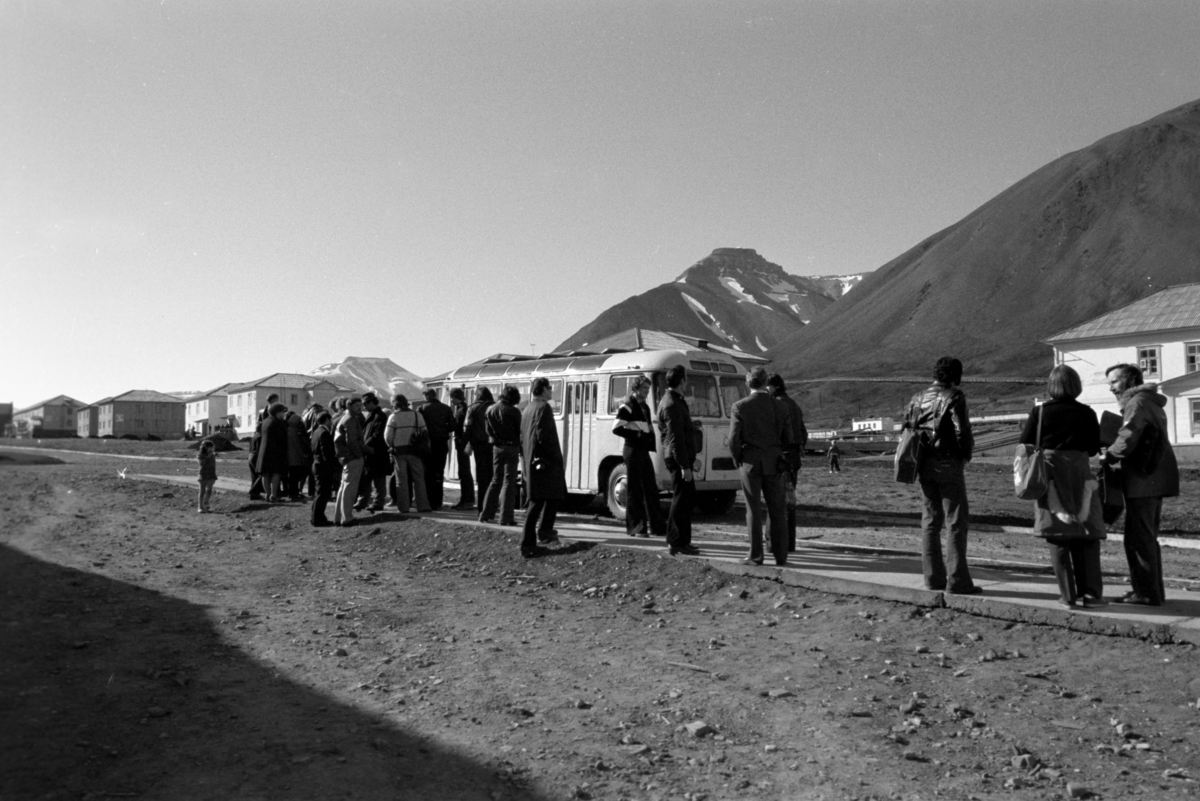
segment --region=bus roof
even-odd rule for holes
[[[709,350],[670,349],[666,350],[641,350],[606,353],[573,352],[566,354],[549,353],[538,356],[522,356],[511,354],[498,354],[430,379],[427,383],[495,378],[499,380],[519,376],[530,376],[588,372],[615,372],[625,370],[664,370],[676,364],[682,364],[691,371],[717,372],[739,375],[745,371],[731,356]]]

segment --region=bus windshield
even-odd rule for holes
[[[749,392],[744,380],[736,378],[729,378],[723,377],[719,379],[720,385],[720,392],[725,416],[730,418],[732,406],[739,400],[748,396]]]
[[[717,382],[714,376],[701,374],[690,374],[687,379],[684,393],[691,415],[697,417],[720,417],[721,413],[718,398]]]

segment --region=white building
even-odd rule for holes
[[[891,433],[897,429],[894,419],[889,417],[879,418],[860,420],[853,420],[851,426],[852,432],[872,432]]]
[[[211,433],[217,426],[225,424],[228,411],[228,388],[238,385],[238,382],[227,383],[208,391],[185,397],[185,428],[202,437]]]
[[[1191,460],[1200,459],[1200,282],[1167,288],[1045,339],[1053,348],[1055,364],[1068,364],[1080,374],[1084,391],[1078,400],[1093,407],[1098,415],[1105,411],[1119,412],[1115,397],[1108,390],[1106,372],[1111,366],[1122,363],[1136,364],[1141,368],[1146,382],[1157,382],[1160,390],[1167,398],[1168,435],[1179,457]]]
[[[240,437],[250,437],[257,426],[258,414],[271,394],[279,395],[279,402],[300,414],[312,401],[328,407],[333,397],[350,394],[353,390],[343,387],[325,379],[300,374],[277,373],[251,382],[228,386],[223,391],[227,394],[226,413],[235,417],[235,430]]]

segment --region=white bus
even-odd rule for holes
[[[748,395],[743,368],[730,356],[709,350],[640,350],[597,354],[527,356],[497,355],[428,380],[425,385],[438,391],[439,398],[448,403],[450,389],[462,387],[470,404],[478,386],[486,386],[497,399],[504,384],[513,384],[521,393],[521,409],[529,402],[531,380],[542,375],[550,379],[553,390],[553,406],[564,457],[569,493],[603,495],[613,516],[624,520],[627,496],[625,469],[621,455],[623,440],[611,432],[617,410],[628,395],[630,378],[640,375],[652,378],[652,392],[647,401],[653,413],[666,390],[665,371],[679,363],[689,371],[685,393],[693,420],[702,435],[702,445],[694,468],[697,485],[697,505],[703,513],[722,514],[732,508],[741,479],[729,451],[730,410],[734,402]],[[659,453],[652,454],[660,489],[670,491],[671,477]],[[456,475],[453,452],[448,475]],[[661,449],[661,435],[655,425],[655,435]]]

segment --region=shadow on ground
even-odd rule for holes
[[[318,690],[292,681],[224,640],[204,607],[134,585],[50,563],[0,544],[0,585],[3,608],[0,632],[0,798],[45,799],[95,797],[285,799],[537,799],[541,796],[497,777],[495,769],[371,714],[345,705]]]

